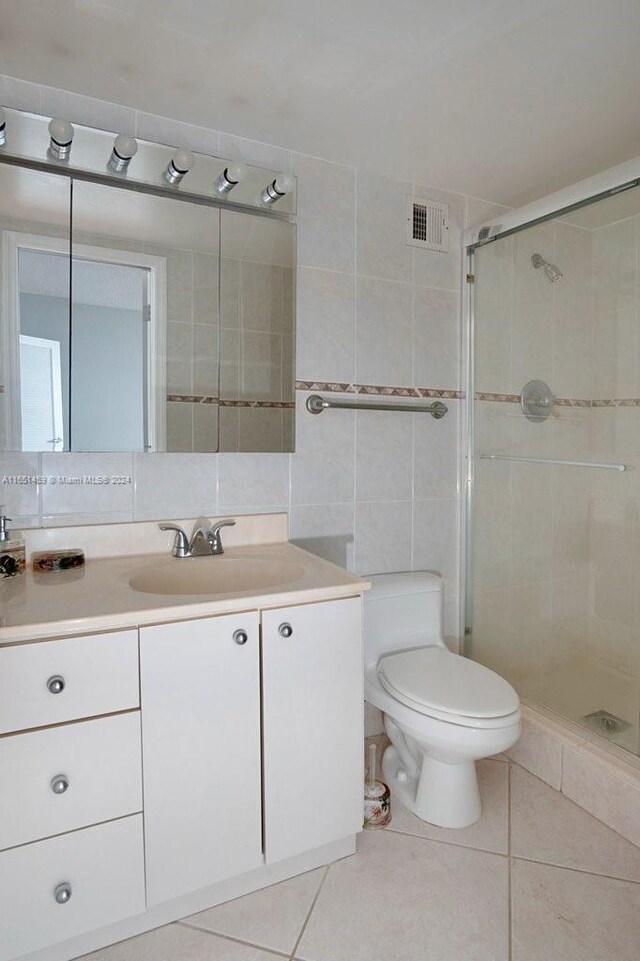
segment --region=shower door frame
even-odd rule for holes
[[[474,521],[475,441],[474,429],[475,407],[475,251],[496,241],[631,189],[640,187],[640,156],[515,210],[499,218],[494,218],[479,227],[468,228],[463,235],[462,275],[463,369],[464,400],[461,430],[462,459],[464,464],[464,490],[461,511],[460,580],[460,623],[462,631],[461,647],[466,657],[471,655],[473,632],[473,547]]]

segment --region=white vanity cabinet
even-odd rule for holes
[[[140,639],[144,804],[147,889],[147,904],[153,905],[257,868],[262,864],[259,619],[256,611],[141,628]]]
[[[0,647],[0,767],[5,773],[0,790],[0,961],[64,961],[353,853],[362,822],[363,710],[361,596],[267,609],[252,597],[254,609],[64,638]]]
[[[360,597],[266,611],[262,613],[265,858],[269,864],[357,833],[363,826],[363,683]]]

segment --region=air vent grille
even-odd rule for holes
[[[407,197],[406,236],[406,244],[442,252],[449,252],[449,206],[445,203],[435,202],[413,197]]]

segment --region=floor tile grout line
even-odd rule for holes
[[[310,919],[320,894],[330,870],[330,865],[326,865],[324,872],[314,897],[307,913],[300,931],[289,956],[289,961],[293,961]]]
[[[182,919],[178,919],[175,923],[184,927],[194,930],[238,944],[256,949],[273,955],[279,958],[288,960],[290,956],[285,952],[233,936],[208,929]]]
[[[496,851],[492,849],[474,846],[460,842],[453,841],[416,834],[411,833],[407,831],[402,831],[396,828],[386,827],[383,832],[405,837],[413,838],[422,841],[446,845],[464,850],[473,851],[484,854],[488,854],[503,858],[508,858],[509,854],[505,851]]]
[[[568,871],[577,874],[617,881],[631,884],[640,885],[640,879],[635,880],[631,878],[584,869],[566,865],[551,861],[545,861],[535,858],[522,855],[516,855],[511,857],[511,861],[519,861],[553,868],[559,870]]]

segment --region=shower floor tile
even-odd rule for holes
[[[640,850],[513,762],[489,759],[480,766],[483,816],[476,826],[458,832],[425,825],[395,802],[391,825],[383,831],[365,831],[358,837],[357,854],[333,864],[89,955],[84,961],[317,961],[519,961],[637,961],[640,957]]]

